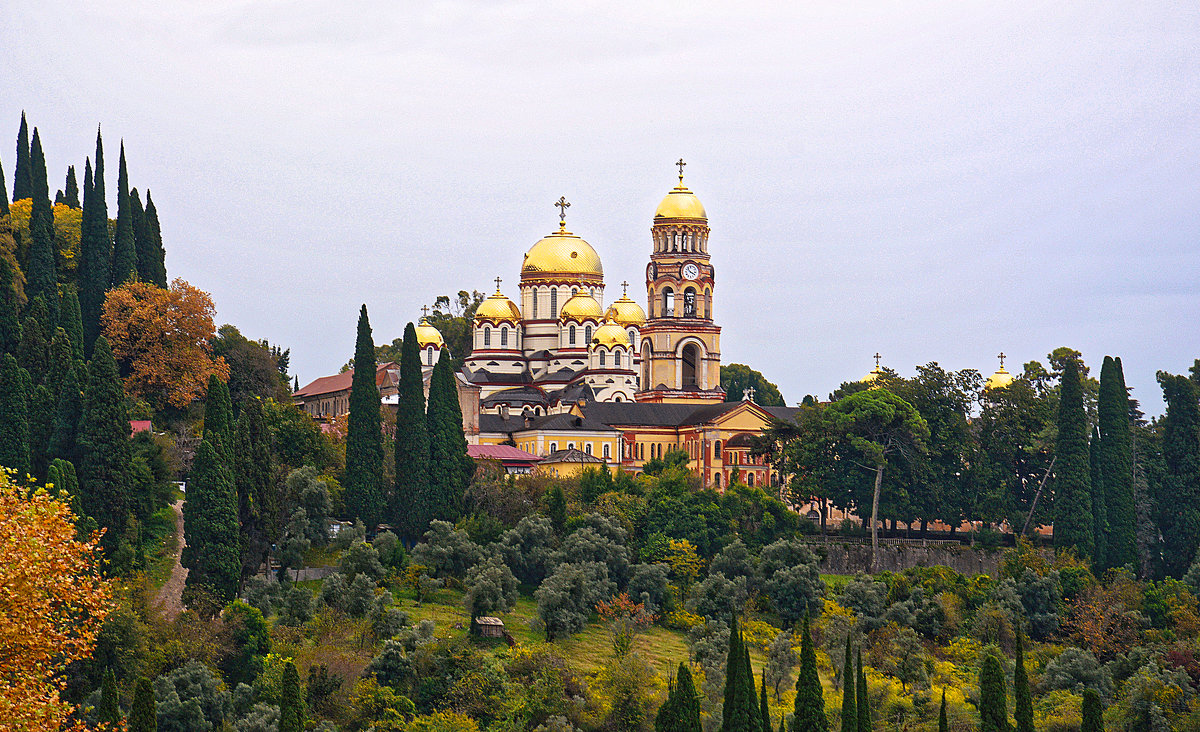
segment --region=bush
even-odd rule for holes
[[[347,551],[342,555],[340,563],[340,570],[347,582],[352,584],[359,574],[365,575],[373,583],[377,583],[387,574],[380,560],[380,556],[375,547],[363,541],[359,541],[351,545]]]
[[[609,577],[607,567],[599,562],[579,564],[565,563],[559,565],[533,594],[537,601],[540,624],[547,636],[551,640],[575,633],[584,627],[596,603],[609,598],[617,589]]]
[[[1114,686],[1108,671],[1100,664],[1091,652],[1075,647],[1069,647],[1048,663],[1044,670],[1040,684],[1041,688],[1049,691],[1058,689],[1067,690],[1080,695],[1085,688],[1091,688],[1107,699],[1113,694]]]
[[[647,612],[654,615],[661,615],[668,605],[672,598],[669,585],[670,566],[662,563],[656,564],[634,564],[630,569],[630,580],[628,586],[628,593],[636,601],[643,603]]]
[[[472,620],[476,617],[496,615],[508,612],[513,606],[517,598],[517,579],[499,556],[493,556],[468,571],[467,582],[468,589],[464,597],[466,608]]]
[[[523,517],[514,528],[504,532],[496,546],[510,568],[521,581],[530,584],[540,584],[547,574],[556,540],[557,540],[551,521],[541,514]]]
[[[226,721],[232,721],[232,708],[231,697],[224,683],[203,664],[194,660],[181,667],[159,677],[154,683],[159,732],[186,732],[213,727],[220,729]]]
[[[431,522],[429,530],[424,534],[422,542],[413,549],[413,562],[425,567],[432,576],[440,578],[453,577],[462,578],[469,569],[482,560],[482,549],[471,540],[466,532],[455,528],[452,524],[440,520]]]
[[[713,572],[704,580],[694,585],[686,604],[688,610],[708,618],[728,622],[735,612],[740,612],[749,597],[747,577],[740,577],[733,581],[718,572]]]

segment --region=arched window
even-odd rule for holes
[[[714,486],[719,489],[722,483],[722,474],[718,473],[714,475]]]
[[[603,458],[607,459],[611,459],[611,448],[609,443],[604,443],[602,447],[602,452]]]
[[[507,327],[501,327],[501,340],[500,342],[502,347],[506,347],[508,344],[508,331]]]
[[[491,343],[491,330],[489,326],[485,326],[484,331],[484,347],[490,347]]]
[[[663,289],[663,317],[674,317],[675,299],[675,293],[670,287]]]
[[[651,388],[650,379],[650,361],[651,351],[648,341],[642,345],[642,372],[640,388],[643,390],[647,390]]]
[[[558,448],[557,447],[557,443],[555,442],[551,442],[549,446],[550,453],[551,452],[556,452]]]
[[[631,343],[636,343],[636,331],[631,328],[628,332],[628,336]]]
[[[576,327],[572,324],[569,328],[569,345],[574,346],[576,341]]]
[[[433,366],[433,353],[434,351],[433,347],[428,347],[426,350],[426,357],[427,365]]]
[[[704,292],[703,310],[702,317],[709,319],[712,319],[712,290],[707,288],[706,288]]]
[[[686,388],[699,386],[698,382],[699,350],[694,343],[690,343],[684,346],[682,353],[682,387]]]
[[[592,340],[592,329],[591,325],[587,325],[584,330],[585,340],[585,344],[590,344]]]
[[[683,313],[684,317],[696,317],[697,311],[697,303],[696,292],[694,288],[688,287],[684,293]]]
[[[533,288],[531,292],[532,292],[532,318],[537,320],[538,316],[538,292],[537,288]]]
[[[602,368],[606,366],[606,352],[602,350],[599,353],[599,364]]]
[[[750,487],[754,487],[755,473],[753,472],[747,472],[747,485]]]
[[[557,318],[559,314],[557,300],[558,302],[558,295],[557,288],[551,288],[550,293],[550,310],[553,317]]]
[[[571,297],[575,297],[578,293],[578,289],[572,286],[571,291]]]
[[[619,369],[622,365],[622,359],[620,350],[616,350],[614,353],[614,363],[615,367]]]
[[[715,462],[721,459],[722,444],[720,440],[716,440],[713,444],[713,454],[712,458]]]

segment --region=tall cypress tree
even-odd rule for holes
[[[730,645],[727,660],[722,732],[761,732],[761,716],[746,647],[735,614],[731,627]]]
[[[118,182],[118,205],[111,277],[111,286],[115,288],[120,286],[137,275],[138,267],[135,243],[133,214],[131,205],[125,154],[122,140],[120,147]]]
[[[208,594],[221,608],[236,596],[241,569],[237,501],[231,475],[226,462],[212,440],[213,434],[207,432],[197,451],[189,479],[183,510],[185,541],[181,564],[189,570],[186,580],[192,598],[198,589]]]
[[[1101,467],[1101,440],[1098,428],[1094,428],[1089,443],[1089,471],[1092,496],[1094,547],[1092,557],[1093,566],[1099,569],[1109,566],[1107,545],[1108,525],[1106,510],[1105,492]]]
[[[47,365],[43,382],[57,401],[67,372],[75,362],[73,347],[65,330],[60,327],[53,329],[53,335],[49,345]]]
[[[949,732],[948,715],[947,705],[946,700],[945,691],[943,688],[939,713],[938,732]]]
[[[1007,732],[1009,728],[1007,720],[1005,680],[1002,668],[998,659],[993,655],[988,655],[983,664],[980,677],[980,713],[981,719],[980,732]]]
[[[32,196],[33,183],[31,167],[29,133],[24,111],[22,111],[17,141],[17,153],[15,169],[15,175],[12,201],[15,202]]]
[[[473,468],[473,463],[467,454],[467,444],[464,433],[460,406],[448,350],[442,348],[440,357],[431,374],[428,410],[428,428],[431,446],[431,494],[430,509],[434,518],[454,522],[458,519],[463,499]]]
[[[1032,703],[1028,677],[1025,665],[1025,656],[1023,646],[1023,634],[1019,629],[1016,636],[1014,679],[1014,700],[1015,732],[1035,732]]]
[[[39,384],[35,388],[29,402],[29,457],[31,474],[37,478],[43,478],[46,474],[50,459],[49,450],[50,440],[53,432],[57,401],[46,384]]]
[[[1108,566],[1132,566],[1136,571],[1139,563],[1136,536],[1136,514],[1133,486],[1133,462],[1129,402],[1121,360],[1106,356],[1101,371],[1098,404],[1098,422],[1101,442],[1100,463],[1108,526],[1107,549]],[[1093,499],[1101,494],[1093,488]]]
[[[1159,371],[1157,378],[1163,390],[1167,407],[1162,423],[1162,454],[1164,471],[1159,488],[1158,505],[1160,510],[1159,527],[1163,543],[1163,563],[1168,575],[1178,578],[1184,575],[1197,552],[1197,546],[1200,541],[1200,402],[1196,385],[1186,377]]]
[[[79,429],[83,407],[82,389],[79,377],[83,369],[82,365],[72,364],[68,371],[64,374],[57,402],[52,430],[48,448],[48,455],[52,458],[59,458],[69,461],[73,464],[80,464]]]
[[[213,373],[209,380],[204,412],[203,433],[206,438],[210,439],[219,453],[226,457],[226,463],[232,453],[235,424],[228,385]]]
[[[1082,722],[1079,732],[1104,732],[1103,710],[1100,695],[1093,689],[1088,688],[1083,691],[1082,714]]]
[[[676,677],[677,713],[677,724],[670,732],[702,732],[700,698],[694,683],[693,677],[686,663],[681,663]]]
[[[71,208],[77,209],[81,208],[80,204],[79,189],[76,178],[76,174],[73,164],[67,169],[63,199],[63,203]]]
[[[301,694],[298,673],[294,664],[289,660],[284,667],[280,704],[280,714],[278,732],[302,732],[307,720],[304,700]]]
[[[382,487],[383,477],[383,452],[379,390],[376,382],[377,368],[374,344],[366,304],[361,307],[358,323],[353,376],[349,401],[348,429],[346,443],[346,465],[343,484],[345,505],[350,517],[362,519],[367,526],[373,528],[382,521],[385,504]],[[431,393],[431,408],[434,401]]]
[[[57,306],[58,302],[56,260],[54,248],[53,214],[50,201],[45,160],[39,133],[35,127],[31,149],[32,202],[30,220],[30,244],[26,269],[26,294],[29,299],[42,298],[53,320],[57,321]]]
[[[857,667],[856,682],[856,710],[858,717],[858,732],[870,732],[872,725],[867,683],[863,665],[861,647],[856,652]]]
[[[850,636],[848,632],[845,645],[845,656],[842,674],[843,686],[843,698],[841,714],[841,732],[857,732],[856,691],[855,677]]]
[[[405,327],[401,355],[395,437],[395,467],[396,479],[392,525],[398,526],[409,539],[418,540],[428,527],[432,514],[427,505],[430,475],[430,440],[427,427],[424,392],[419,349],[414,326],[411,322]]]
[[[1092,557],[1094,549],[1093,511],[1091,499],[1087,417],[1084,408],[1078,361],[1074,359],[1066,359],[1061,377],[1057,440],[1056,445],[1054,520],[1054,545],[1059,548],[1074,548],[1080,556]]]
[[[0,161],[0,218],[2,218],[10,213],[9,204],[7,193],[5,177],[4,175],[2,161]]]
[[[10,353],[15,355],[19,346],[22,334],[19,319],[19,310],[15,288],[13,282],[14,278],[12,268],[7,259],[0,255],[0,354]]]
[[[96,709],[97,722],[103,727],[114,728],[122,721],[118,700],[118,694],[115,676],[111,668],[107,668],[102,680],[100,699]]]
[[[22,335],[17,354],[19,364],[29,372],[34,384],[40,384],[44,378],[48,367],[49,353],[49,340],[44,324],[48,322],[48,316],[44,302],[41,296],[34,297],[26,309],[25,317],[22,323]]]
[[[91,355],[94,342],[101,332],[100,317],[105,295],[110,285],[112,260],[112,242],[109,235],[107,207],[105,193],[102,138],[98,129],[95,164],[90,186],[86,184],[86,169],[83,208],[81,222],[80,259],[77,272],[78,290],[84,334],[83,343],[85,354]]]
[[[156,709],[156,703],[152,683],[148,678],[142,677],[137,681],[128,723],[128,732],[157,732]]]
[[[762,732],[774,732],[771,725],[771,720],[769,710],[765,679],[765,666],[762,672],[760,691],[760,707],[762,722]]]
[[[145,224],[149,241],[147,246],[152,260],[146,265],[151,274],[149,281],[164,289],[168,287],[167,272],[165,265],[165,250],[163,244],[160,224],[155,206],[148,188],[146,192]]]
[[[138,279],[143,282],[157,284],[156,268],[155,264],[157,255],[156,249],[142,203],[137,188],[132,188],[129,195],[130,207],[133,222],[134,242],[136,254]]]
[[[676,676],[667,679],[667,697],[658,709],[654,722],[655,732],[668,732],[677,726],[678,709],[679,703],[677,693],[677,685]]]
[[[21,474],[29,471],[29,454],[28,399],[25,387],[25,380],[15,358],[10,354],[5,354],[0,363],[0,466],[16,470]]]
[[[70,341],[74,355],[76,360],[82,362],[84,358],[84,336],[80,310],[80,305],[75,287],[67,285],[64,289],[60,303],[58,327],[65,331]]]
[[[88,384],[83,396],[78,436],[80,459],[79,475],[85,510],[106,532],[102,541],[107,550],[116,548],[126,529],[132,508],[130,464],[131,454],[129,441],[130,427],[121,378],[107,341],[102,335],[96,341],[92,359],[89,363]]]
[[[241,547],[241,582],[255,575],[266,560],[272,543],[277,538],[273,519],[278,513],[276,493],[273,489],[273,468],[269,445],[270,437],[265,426],[262,404],[258,399],[250,399],[243,404],[234,439],[234,480],[237,493],[242,542]]]
[[[803,626],[800,665],[796,686],[796,694],[792,724],[794,732],[827,732],[829,727],[825,711],[822,688],[818,673],[814,646],[812,640],[808,618],[806,616]]]

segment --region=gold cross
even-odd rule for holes
[[[629,284],[626,280],[621,283],[623,290],[623,297],[626,296],[627,292],[627,288]]]
[[[681,186],[683,181],[683,170],[686,164],[681,157],[676,164],[679,169],[679,179]]]
[[[560,208],[560,228],[565,225],[565,219],[566,209],[570,207],[570,203],[566,201],[565,196],[560,196],[560,200],[553,205]]]
[[[1000,366],[1002,370],[1004,367],[1004,361],[1006,357],[1006,356],[1002,351],[998,356],[998,357],[1000,361]]]
[[[874,356],[874,358],[876,363],[876,367],[878,370],[880,363],[881,355],[877,352]]]
[[[500,287],[502,280],[499,276],[495,280],[497,288],[497,292],[501,291],[500,290]]]

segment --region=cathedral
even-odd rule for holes
[[[703,204],[683,183],[683,161],[679,160],[679,184],[664,197],[653,215],[649,261],[646,270],[646,309],[629,297],[625,283],[620,297],[603,307],[605,286],[601,258],[587,241],[566,229],[566,212],[570,204],[560,197],[559,229],[536,242],[525,254],[520,273],[518,303],[498,290],[481,304],[475,314],[471,354],[465,360],[461,378],[480,389],[480,413],[538,416],[567,412],[576,404],[590,402],[699,404],[724,402],[725,395],[720,384],[720,328],[713,320],[715,278],[708,251],[709,225]]]

